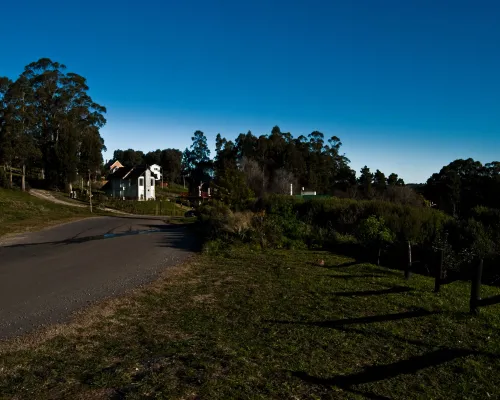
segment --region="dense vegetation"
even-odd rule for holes
[[[65,72],[66,68],[63,64],[43,58],[26,66],[20,76],[15,81],[0,77],[0,166],[0,185],[5,186],[12,186],[13,168],[17,168],[23,176],[23,186],[26,173],[33,178],[42,178],[51,185],[63,186],[72,182],[78,171],[85,176],[91,175],[95,176],[101,170],[104,142],[99,132],[106,122],[103,114],[107,111],[104,107],[94,102],[88,94],[89,88],[84,77],[71,72]]]

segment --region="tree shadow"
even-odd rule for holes
[[[111,233],[116,227],[104,234],[77,237],[80,233],[70,238],[56,241],[39,242],[29,243],[21,243],[3,246],[1,248],[24,248],[36,246],[53,245],[65,245],[78,244],[92,241],[105,240],[129,236],[167,233],[179,231],[181,237],[189,236],[182,233],[184,227],[177,225],[167,225],[163,226],[153,225],[143,225],[146,229],[133,230],[117,233]],[[173,238],[171,233],[169,236]]]
[[[341,327],[346,325],[365,324],[380,322],[394,321],[440,314],[443,312],[439,311],[430,311],[423,309],[418,309],[416,310],[393,314],[387,314],[364,317],[352,318],[327,321],[290,321],[268,320],[267,322],[279,324],[294,325],[306,325],[327,328],[334,328]]]
[[[368,274],[360,274],[356,275],[322,275],[325,277],[333,279],[346,279],[365,278],[382,278],[386,277],[386,275]]]
[[[368,296],[379,295],[392,294],[403,293],[413,291],[413,288],[397,286],[392,288],[380,290],[357,291],[345,292],[336,292],[332,295],[349,297],[352,296]]]
[[[349,390],[352,386],[376,382],[406,374],[413,374],[420,370],[430,367],[440,365],[458,358],[481,354],[473,350],[453,348],[444,348],[426,353],[390,364],[382,365],[372,365],[357,373],[349,375],[340,375],[329,378],[323,378],[312,376],[303,371],[292,371],[292,375],[308,383],[323,386],[336,386],[343,389]]]

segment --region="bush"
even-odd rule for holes
[[[359,225],[357,232],[357,237],[362,245],[366,247],[371,247],[375,246],[379,247],[385,244],[389,244],[393,242],[395,238],[394,233],[385,225],[385,221],[382,217],[378,217],[373,215],[362,221]]]

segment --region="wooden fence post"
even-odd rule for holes
[[[24,193],[26,190],[26,184],[25,186],[26,178],[26,169],[24,163],[22,166],[22,175],[21,188]]]
[[[439,263],[436,265],[435,276],[435,287],[434,292],[437,293],[440,291],[441,281],[443,276],[444,258],[444,249],[440,249]]]
[[[408,280],[409,280],[411,276],[412,258],[412,254],[411,243],[412,242],[408,241],[408,262],[405,271],[405,279]]]
[[[483,267],[483,259],[481,258],[478,263],[474,272],[471,282],[470,308],[470,312],[475,315],[479,314],[478,304],[480,299],[480,292],[482,275]]]

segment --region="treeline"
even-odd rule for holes
[[[129,167],[141,165],[151,165],[156,164],[162,167],[163,174],[165,181],[170,182],[180,183],[182,179],[182,153],[179,149],[167,148],[169,149],[151,151],[145,154],[141,151],[137,151],[132,149],[122,150],[119,149],[114,151],[113,160],[119,160],[124,166]]]
[[[424,186],[420,190],[424,196],[435,203],[442,210],[453,216],[463,218],[468,218],[475,207],[482,206],[496,209],[500,208],[500,162],[495,161],[483,164],[470,158],[465,160],[461,159],[456,160],[443,167],[440,172],[432,175]]]
[[[67,72],[64,65],[47,58],[43,58],[28,65],[15,81],[5,77],[0,77],[0,166],[0,180],[4,185],[12,186],[12,169],[23,171],[22,187],[24,187],[25,170],[29,173],[34,171],[49,184],[60,187],[72,183],[78,172],[85,176],[99,174],[102,166],[102,151],[105,150],[104,141],[99,132],[106,122],[104,116],[106,109],[92,100],[88,93],[89,88],[84,77],[72,72]]]
[[[218,134],[216,138],[214,159],[210,160],[210,153],[204,133],[198,130],[194,133],[192,146],[183,152],[182,171],[188,177],[194,192],[201,182],[211,182],[220,195],[227,201],[234,203],[245,201],[246,197],[262,197],[265,193],[290,194],[291,184],[293,194],[300,194],[302,188],[319,194],[360,199],[379,199],[417,205],[425,205],[423,197],[407,187],[402,179],[394,172],[387,176],[378,170],[373,173],[367,166],[361,169],[358,179],[355,172],[349,165],[349,159],[340,152],[342,144],[339,138],[334,136],[326,140],[323,133],[316,130],[306,137],[302,135],[295,139],[290,132],[282,132],[276,125],[269,135],[254,136],[251,132],[238,135],[234,142],[225,138]]]

